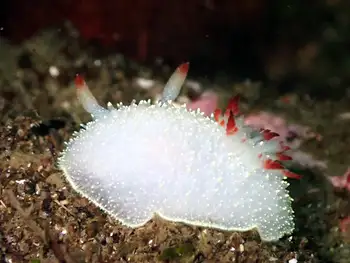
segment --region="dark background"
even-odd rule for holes
[[[255,80],[261,80],[286,92],[297,88],[321,97],[337,94],[343,94],[349,83],[349,39],[348,35],[350,10],[349,1],[335,0],[270,0],[198,0],[190,1],[186,0],[168,1],[155,0],[145,1],[140,0],[134,1],[102,1],[92,0],[78,1],[66,0],[56,1],[34,0],[30,1],[18,0],[3,0],[1,11],[1,24],[4,28],[1,34],[18,44],[39,30],[51,26],[60,27],[64,21],[70,21],[79,31],[83,39],[98,44],[107,52],[121,52],[131,58],[146,63],[160,56],[172,65],[189,59],[197,73],[203,75],[214,75],[221,71],[236,79],[242,80],[248,78]]]

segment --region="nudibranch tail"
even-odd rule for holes
[[[163,92],[161,100],[161,102],[174,101],[178,96],[181,90],[181,88],[186,78],[188,72],[189,66],[189,62],[187,62],[180,65],[171,76],[165,86]]]
[[[92,94],[87,85],[84,79],[84,78],[77,74],[75,78],[75,83],[77,94],[77,96],[80,102],[86,111],[90,113],[94,118],[97,118],[106,114],[107,110],[98,104],[97,100],[96,99]]]
[[[228,136],[236,135],[240,130],[242,138],[241,143],[249,143],[259,150],[258,158],[262,161],[262,167],[267,170],[280,170],[283,175],[289,178],[298,179],[302,177],[286,169],[281,162],[293,160],[290,156],[286,154],[286,151],[290,150],[290,147],[283,145],[283,143],[273,139],[280,135],[267,129],[263,129],[256,131],[255,129],[251,129],[243,124],[242,119],[236,118],[239,114],[239,96],[235,96],[230,99],[227,107],[223,116],[221,109],[216,109],[213,114],[214,120],[221,126],[225,128],[227,137]]]

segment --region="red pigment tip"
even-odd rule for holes
[[[281,150],[281,152],[289,151],[291,148],[288,146],[284,145],[284,144],[281,140],[279,143]]]
[[[295,173],[291,172],[287,170],[283,170],[283,174],[287,177],[293,179],[299,179],[297,180],[301,179],[301,176]]]
[[[189,62],[187,62],[182,64],[178,67],[178,71],[182,74],[187,74],[187,73],[189,69]]]
[[[236,126],[235,120],[233,114],[234,113],[231,113],[228,119],[227,124],[226,131],[227,135],[231,135],[235,134],[238,130],[238,128]]]
[[[271,160],[272,159],[268,159],[264,161],[264,168],[268,170],[281,170],[284,175],[285,176],[289,178],[296,179],[301,179],[301,176],[292,172],[291,172],[287,170],[277,161]]]
[[[268,159],[264,161],[264,168],[269,170],[284,169],[284,168],[279,162],[269,159]]]
[[[267,129],[266,130],[262,130],[261,132],[265,140],[267,140],[267,141],[272,139],[272,138],[280,136],[278,135],[280,134],[271,131]]]
[[[214,110],[214,118],[216,122],[219,122],[220,121],[221,111],[221,110],[217,108],[217,109]]]
[[[278,160],[283,161],[287,161],[292,160],[292,157],[289,156],[282,153],[276,153]]]
[[[78,89],[80,89],[84,87],[85,85],[85,81],[83,77],[82,77],[78,74],[76,74],[75,80],[75,84]]]
[[[239,113],[239,96],[237,95],[233,97],[229,100],[229,103],[227,109],[231,111],[234,115],[235,116],[237,116]]]

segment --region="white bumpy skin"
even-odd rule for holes
[[[59,160],[59,166],[74,189],[109,214],[129,227],[137,227],[143,225],[152,218],[155,213],[168,220],[218,229],[243,231],[257,228],[262,240],[269,241],[276,240],[292,232],[294,227],[291,200],[288,194],[285,176],[289,174],[276,162],[282,154],[276,155],[282,151],[276,141],[264,140],[264,134],[243,126],[242,119],[233,118],[236,113],[236,104],[232,103],[225,117],[219,116],[217,111],[214,117],[204,117],[200,111],[187,110],[185,106],[176,106],[170,102],[177,97],[188,70],[188,63],[180,65],[165,87],[163,99],[154,106],[145,101],[127,106],[119,105],[116,109],[109,105],[108,110],[101,107],[92,96],[82,78],[77,77],[78,95],[83,105],[93,116],[94,120],[89,123],[68,142]]]

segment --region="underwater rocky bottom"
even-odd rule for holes
[[[75,90],[69,85],[77,69],[74,63],[88,57],[88,51],[77,52],[71,62],[58,47],[42,53],[39,45],[37,53],[28,55],[34,63],[29,67],[18,69],[7,57],[6,78],[1,74],[0,107],[2,112],[0,130],[0,262],[232,262],[297,262],[333,262],[346,263],[350,257],[350,228],[342,228],[342,221],[350,212],[349,193],[344,190],[334,188],[330,183],[329,176],[343,174],[350,163],[349,149],[350,139],[350,121],[348,117],[348,98],[338,101],[320,101],[304,96],[298,96],[299,102],[281,106],[277,97],[266,90],[253,101],[243,94],[243,112],[269,111],[281,113],[285,119],[308,126],[323,137],[318,140],[310,140],[303,143],[302,150],[309,153],[316,159],[327,163],[326,169],[298,167],[290,168],[302,175],[302,180],[290,180],[290,188],[296,220],[296,229],[292,237],[286,237],[276,242],[267,243],[261,241],[257,232],[228,232],[189,226],[184,224],[168,222],[156,217],[143,227],[132,229],[123,226],[73,191],[56,166],[58,154],[74,130],[89,119],[77,102]],[[115,74],[109,74],[108,61],[92,59],[79,67],[79,71],[86,73],[93,82],[93,93],[104,102],[108,101],[129,103],[131,99],[154,98],[151,91],[134,87],[130,76],[144,75],[145,67],[121,66],[112,70]],[[239,85],[232,84],[232,88],[217,91],[218,95],[224,101],[239,90]],[[62,59],[55,64],[60,71],[60,76],[51,68],[55,61],[52,52],[57,52]],[[20,81],[14,76],[19,72]],[[101,66],[96,67],[97,60]],[[105,89],[106,83],[111,86]]]
[[[240,233],[193,227],[178,223],[172,223],[156,218],[142,227],[135,229],[124,227],[74,192],[62,176],[61,172],[55,166],[57,155],[72,132],[78,126],[72,120],[54,121],[44,123],[32,114],[23,114],[17,113],[2,122],[0,133],[0,156],[1,182],[0,205],[0,236],[1,257],[4,262],[59,262],[118,262],[287,262],[295,257],[300,262],[346,262],[349,257],[349,233],[342,233],[339,229],[339,221],[349,209],[348,194],[341,191],[335,191],[322,172],[293,168],[304,177],[298,181],[291,181],[290,191],[293,198],[297,226],[292,238],[284,238],[277,242],[269,243],[261,242],[256,231]],[[350,124],[345,122],[338,125],[338,129],[333,129],[322,119],[318,126],[324,127],[322,142],[314,149],[318,156],[322,156],[321,150],[328,154],[330,150],[327,143],[338,143],[337,152],[329,157],[329,162],[344,161],[345,150],[344,141],[350,141],[348,131]],[[340,103],[334,103],[332,108],[337,106],[342,111]],[[327,109],[321,106],[314,105],[319,109]]]

